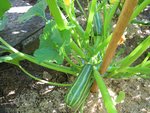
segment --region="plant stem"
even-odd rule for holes
[[[94,68],[94,76],[99,88],[101,92],[105,107],[108,113],[117,113],[117,111],[110,96],[104,81],[102,77],[100,75],[98,71]]]
[[[72,24],[74,24],[76,26],[75,29],[76,31],[73,32],[77,32],[81,38],[84,37],[84,31],[82,27],[81,27],[76,19],[73,15],[69,13],[69,18]]]
[[[25,70],[21,65],[17,65],[23,72],[33,79],[47,84],[57,86],[71,86],[73,84],[63,84],[59,83],[51,82],[44,80],[41,79],[34,76]]]
[[[118,43],[126,27],[127,26],[131,16],[133,12],[135,7],[137,4],[138,0],[126,0],[122,11],[120,15],[115,29],[113,33],[112,38],[110,42],[106,51],[106,55],[105,53],[102,64],[100,69],[99,70],[100,74],[102,74],[102,75],[106,72],[107,68],[111,62],[112,59],[115,53],[117,46],[118,48]],[[91,90],[92,92],[96,92],[98,91],[98,87],[95,81],[94,83]]]
[[[80,38],[78,34],[77,34],[75,30],[72,32],[72,34],[73,38],[78,45],[80,47],[81,47],[81,43],[79,38]]]
[[[145,7],[150,4],[150,0],[144,0],[135,10],[131,17],[130,22],[132,20],[137,16],[138,16],[141,11],[144,10]]]
[[[102,65],[100,71],[101,74],[104,74],[112,59],[115,53],[116,48],[118,47],[118,43],[126,27],[127,26],[133,11],[134,11],[134,9],[137,3],[137,0],[126,0],[122,11],[119,17],[119,19],[117,23],[116,27],[113,33],[111,41],[109,44],[108,49],[107,47],[106,53],[104,57]]]
[[[76,75],[76,72],[72,70],[72,69],[68,67],[62,66],[52,63],[43,62],[39,63],[34,57],[20,52],[11,46],[5,41],[0,37],[0,42],[1,42],[12,51],[18,55],[19,56],[29,61],[42,66],[47,68],[62,72],[71,74]]]
[[[73,62],[72,61],[64,51],[64,55],[68,63],[78,69],[80,69],[80,66],[77,65]]]
[[[89,43],[89,37],[92,27],[93,20],[95,12],[95,11],[97,0],[92,0],[91,7],[90,6],[89,16],[87,22],[87,26],[85,32],[84,41],[85,43],[84,44],[88,45]]]
[[[50,11],[51,12],[53,17],[54,17],[54,19],[56,22],[58,26],[58,28],[63,29],[67,28],[66,27],[67,21],[65,17],[60,10],[57,4],[57,1],[55,0],[46,0],[48,4]]]
[[[80,9],[84,15],[85,18],[87,18],[87,16],[80,3],[78,0],[76,0],[77,3]],[[89,3],[89,2],[88,1],[88,3]]]
[[[101,43],[99,41],[99,44],[97,43],[96,42],[94,46],[95,48],[94,54],[96,54],[100,51],[104,51],[105,47],[106,48],[110,41],[112,37],[112,34],[110,35]]]
[[[140,57],[143,52],[149,47],[150,43],[150,36],[149,36],[139,45],[125,58],[120,62],[121,66],[120,64],[120,70],[125,68],[131,65],[136,59]]]
[[[109,31],[110,31],[109,28],[111,24],[111,21],[114,15],[119,4],[119,1],[117,0],[109,9],[105,9],[106,11],[104,22],[104,30],[103,28],[104,37],[107,37],[107,34],[109,34],[108,30]],[[110,11],[107,11],[108,10]],[[108,12],[109,12],[109,13],[108,14]]]
[[[73,50],[80,56],[83,58],[85,58],[85,56],[83,52],[76,44],[73,40],[71,40],[70,45]]]

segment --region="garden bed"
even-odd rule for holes
[[[2,63],[0,66],[0,113],[74,113],[66,105],[64,101],[64,97],[67,92],[67,87],[57,87],[41,83],[33,80],[24,73],[19,69],[13,65]],[[122,79],[124,80],[119,79],[113,80],[115,79],[105,79],[106,84],[109,90],[111,96],[114,100],[119,92],[119,91],[123,91],[126,93],[125,100],[121,103],[117,105],[117,109],[119,113],[150,113],[150,79],[133,78],[131,79]],[[10,43],[11,45],[15,46],[19,45],[19,48],[25,47],[21,50],[27,53],[31,53],[38,45],[38,41],[30,40],[30,39],[36,39],[41,34],[44,23],[41,24],[41,20],[38,19],[29,21],[28,20],[29,24],[25,24],[25,26],[20,25],[16,23],[16,26],[12,24],[5,29],[1,34],[1,36],[5,37],[6,41]],[[20,64],[27,70],[35,76],[40,78],[54,82],[66,83],[71,82],[75,79],[74,78],[66,74],[47,69],[31,63],[27,61],[24,61]],[[150,35],[149,27],[143,26],[144,27],[138,26],[130,25],[126,36],[127,40],[124,45],[123,45],[118,49],[122,48],[124,51],[120,57],[124,57],[130,53],[138,44],[138,43],[142,41],[144,37]],[[91,93],[87,100],[87,104],[84,108],[84,113],[106,113],[105,109],[102,102],[102,98],[100,93],[93,94]],[[149,19],[148,15],[149,15],[150,11],[149,7],[148,10],[144,11],[139,17],[139,19],[142,15],[142,18]],[[20,33],[16,35],[12,35],[11,33],[17,30],[21,30],[24,28],[29,31],[26,33]],[[28,45],[26,46],[23,45],[23,41],[26,45],[26,42],[29,42]],[[138,63],[141,61],[142,57],[135,62]],[[17,17],[12,17],[13,21]],[[33,43],[37,44],[35,47]],[[82,19],[79,17],[80,21]],[[29,40],[29,41],[24,41],[25,40]],[[30,45],[31,47],[27,46]]]

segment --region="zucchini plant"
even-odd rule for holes
[[[9,55],[5,55],[0,57],[0,63],[4,62],[13,64],[17,66],[25,73],[29,76],[34,79],[48,84],[60,86],[64,86],[69,87],[68,92],[65,97],[65,101],[68,106],[69,107],[76,111],[81,109],[87,98],[94,80],[96,80],[104,101],[104,104],[108,113],[117,113],[116,109],[109,94],[103,78],[120,78],[141,77],[149,78],[150,70],[150,61],[149,59],[150,55],[148,54],[141,64],[133,66],[132,67],[132,63],[137,59],[149,48],[150,42],[150,36],[144,39],[129,55],[124,58],[110,64],[111,59],[114,54],[114,51],[111,57],[109,57],[109,52],[106,52],[107,45],[110,48],[115,48],[113,51],[117,48],[120,37],[118,37],[118,41],[114,42],[109,40],[113,40],[114,34],[112,30],[112,22],[119,4],[119,1],[117,0],[112,4],[108,4],[106,0],[102,0],[99,2],[96,0],[92,0],[88,5],[88,13],[84,11],[79,1],[77,0],[41,0],[26,13],[19,18],[20,23],[21,22],[29,19],[33,16],[41,16],[46,22],[45,27],[42,34],[39,36],[40,42],[39,48],[35,51],[33,55],[29,55],[21,52],[9,45],[4,39],[0,37],[0,47],[3,51],[1,53],[5,52],[9,52]],[[27,60],[41,66],[61,72],[70,74],[70,76],[76,76],[77,78],[74,83],[68,84],[55,83],[38,78],[31,74],[26,70],[22,67],[20,63],[23,60]],[[150,2],[149,0],[145,0],[136,7],[132,15],[128,17],[130,24],[139,14]],[[74,7],[75,1],[79,5],[80,9],[83,14],[86,21],[85,30],[80,24],[77,20],[76,12],[76,8]],[[48,20],[45,15],[45,13],[43,13],[48,5],[52,19]],[[105,67],[105,61],[109,61],[103,73],[99,73],[99,69]],[[68,67],[62,62],[66,61],[69,65]],[[126,0],[125,5],[127,1],[133,3],[133,0]],[[120,34],[121,36],[124,30],[123,28]],[[111,52],[111,49],[107,50]],[[127,20],[126,24],[129,22]],[[124,29],[126,26],[124,24]]]

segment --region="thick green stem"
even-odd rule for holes
[[[29,61],[42,66],[47,68],[62,72],[71,74],[75,75],[76,73],[76,72],[72,70],[72,69],[68,67],[62,66],[52,63],[47,62],[43,62],[39,63],[35,58],[31,56],[20,52],[11,46],[5,41],[0,37],[0,42],[1,42],[12,51],[18,55],[19,56]]]
[[[75,40],[75,44],[76,42],[78,46],[81,47],[81,43],[79,37],[79,35],[75,32],[74,31],[72,32],[73,40]]]
[[[57,4],[57,0],[46,0],[48,4],[50,11],[51,12],[53,17],[54,17],[54,21],[55,20],[57,24],[60,29],[65,29],[66,27],[67,21],[65,17],[60,10]]]
[[[140,57],[145,50],[150,46],[150,36],[149,36],[139,45],[137,46],[139,47],[137,47],[125,58],[120,62],[118,63],[121,64],[120,67],[120,69],[123,69],[131,65],[136,59]]]
[[[94,47],[95,47],[94,55],[95,55],[100,51],[104,51],[105,47],[106,48],[110,41],[112,37],[112,34],[108,36],[103,42],[104,43],[95,43]]]
[[[68,56],[64,51],[64,55],[65,57],[67,62],[71,65],[78,69],[80,69],[80,66],[76,65]]]
[[[104,81],[102,77],[100,75],[98,71],[94,68],[94,76],[99,88],[101,92],[104,103],[105,106],[108,113],[117,113],[117,111],[113,102],[110,96]]]
[[[81,27],[76,19],[75,15],[73,15],[74,13],[74,9],[72,8],[72,4],[74,7],[74,3],[72,2],[69,6],[65,6],[66,12],[72,24],[74,24],[76,26],[74,32],[77,32],[80,36],[81,37],[85,36],[84,35],[84,31],[82,27]]]
[[[83,52],[76,44],[73,40],[71,40],[70,45],[73,50],[80,56],[83,58],[85,58],[85,56]]]
[[[104,22],[104,30],[103,28],[104,37],[107,37],[107,33],[108,34],[110,33],[107,31],[111,31],[108,29],[110,28],[112,19],[114,15],[119,4],[119,1],[116,1],[109,9],[105,9],[106,11]],[[107,10],[108,10],[108,11],[107,12]]]
[[[91,5],[88,19],[87,24],[87,26],[85,32],[84,41],[86,45],[89,44],[89,37],[92,27],[93,20],[95,12],[96,4],[97,4],[97,0],[92,0],[92,1]]]
[[[84,30],[83,29],[79,24],[75,17],[72,16],[72,14],[69,14],[69,18],[71,22],[72,23],[76,26],[75,29],[76,31],[74,32],[77,32],[81,38],[84,37]]]

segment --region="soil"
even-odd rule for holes
[[[74,113],[65,105],[64,100],[64,98],[67,92],[67,87],[58,87],[52,86],[38,82],[33,80],[21,71],[16,67],[12,65],[6,64],[1,64],[0,69],[0,113]],[[119,91],[124,91],[126,94],[125,100],[121,103],[116,105],[119,112],[120,113],[150,113],[150,80],[143,79],[117,80],[109,79],[105,79],[106,84],[113,99],[114,101]],[[34,75],[40,78],[44,79],[48,79],[51,81],[65,83],[70,81],[70,77],[68,77],[68,75],[49,70],[26,61],[25,60],[22,64],[24,67],[26,69]],[[98,94],[90,94],[90,95],[87,100],[84,110],[85,113],[106,113],[105,109],[103,105],[102,100],[100,93],[96,93]]]
[[[0,113],[74,113],[65,105],[64,98],[67,92],[67,87],[58,87],[45,84],[35,81],[29,77],[20,70],[16,66],[4,63],[0,64]],[[122,102],[116,105],[119,113],[150,113],[150,79],[131,78],[133,79],[105,79],[106,84],[112,97],[114,101],[119,91],[124,91],[126,94],[125,100]],[[51,81],[56,82],[64,83],[73,81],[71,76],[63,73],[59,73],[55,71],[47,69],[31,63],[27,61],[24,61],[20,64],[27,70],[35,76],[44,79]],[[149,27],[143,27],[131,25],[130,24],[128,34],[125,36],[129,39],[124,43],[126,44],[120,47],[126,48],[122,56],[123,57],[128,54],[129,54],[131,50],[137,46],[139,42],[143,40],[145,36],[150,35],[149,31]],[[95,94],[90,94],[87,100],[86,104],[84,108],[84,113],[106,113],[100,92]],[[143,57],[137,60],[138,63]],[[137,27],[137,31],[132,31]],[[136,38],[140,36],[143,37]],[[145,15],[145,12],[142,13]],[[147,19],[147,16],[144,18]]]

